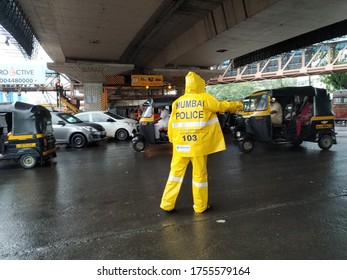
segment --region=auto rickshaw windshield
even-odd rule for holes
[[[144,118],[148,118],[152,116],[152,108],[154,107],[150,106],[146,106],[145,110],[143,112],[142,117]]]
[[[46,133],[51,134],[53,134],[53,130],[52,121],[50,120],[45,119],[45,121],[44,119],[46,127],[45,129]]]
[[[36,114],[36,116],[34,120],[35,121],[36,131],[38,133],[42,133],[53,134],[53,129],[52,122],[50,116],[45,115],[41,114]]]
[[[249,96],[243,100],[243,111],[247,112],[258,111],[262,111],[267,109],[268,105],[268,94],[261,94],[259,95],[255,95]]]

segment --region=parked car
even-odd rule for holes
[[[107,137],[114,138],[121,141],[128,139],[130,135],[137,133],[138,129],[138,121],[130,118],[126,118],[109,112],[103,111],[91,111],[85,112],[75,114],[75,116],[86,122],[93,122],[101,125],[105,128]]]
[[[93,123],[86,123],[74,116],[68,113],[58,112],[51,112],[53,129],[57,144],[67,144],[72,146],[75,148],[80,148],[84,147],[89,144],[96,143],[106,139],[106,131],[101,125]]]

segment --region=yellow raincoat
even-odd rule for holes
[[[208,204],[208,185],[206,163],[207,165],[207,155],[213,153],[225,150],[225,146],[224,137],[216,113],[219,112],[234,112],[242,108],[242,102],[237,102],[219,101],[209,93],[204,92],[205,86],[205,81],[194,72],[189,72],[186,76],[185,94],[179,98],[173,103],[168,128],[168,134],[170,142],[173,143],[173,154],[170,173],[163,195],[160,207],[167,211],[173,210],[181,187],[187,166],[191,160],[193,168],[193,197],[194,203],[193,207],[194,211],[200,213],[206,211]]]

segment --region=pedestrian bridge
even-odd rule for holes
[[[321,43],[297,50],[292,51],[277,55],[268,59],[252,63],[239,67],[234,67],[234,61],[232,60],[228,61],[224,64],[216,66],[216,69],[223,69],[224,73],[218,77],[208,80],[209,85],[225,83],[232,83],[250,81],[269,79],[273,79],[311,75],[317,75],[330,74],[333,72],[347,72],[347,37],[339,39]]]

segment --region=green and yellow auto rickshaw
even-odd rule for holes
[[[14,160],[20,163],[23,168],[33,168],[38,162],[41,166],[48,160],[56,156],[56,152],[55,139],[53,134],[53,130],[51,122],[51,114],[45,107],[21,102],[7,102],[5,103],[0,103],[0,160]]]
[[[303,87],[287,87],[283,88],[258,91],[246,97],[243,101],[243,111],[237,116],[234,134],[238,141],[240,150],[247,153],[253,150],[255,142],[270,143],[290,143],[294,145],[299,145],[304,141],[317,142],[319,147],[323,150],[329,150],[336,142],[336,135],[334,127],[334,116],[330,96],[325,89],[316,88],[311,86]],[[273,124],[271,120],[271,107],[270,103],[275,100],[281,105],[282,111],[282,116],[281,123],[277,124]],[[311,113],[304,123],[298,120],[302,118],[303,109],[310,103]]]

